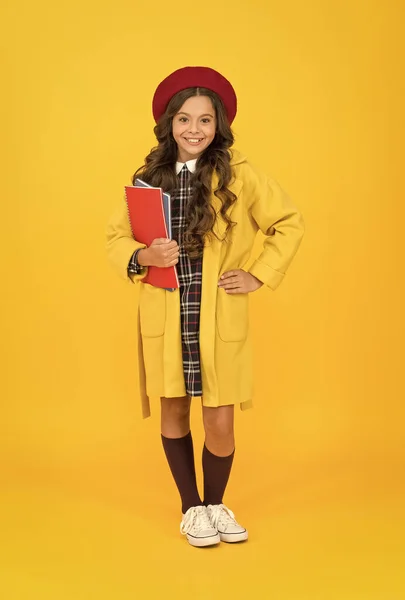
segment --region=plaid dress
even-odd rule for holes
[[[194,259],[189,258],[183,247],[183,238],[185,227],[185,209],[191,198],[192,188],[190,182],[191,174],[185,163],[178,176],[179,185],[172,195],[172,238],[178,242],[180,253],[177,269],[180,287],[179,291],[180,297],[182,353],[185,384],[187,395],[202,397],[202,382],[200,360],[199,335],[200,312],[202,281],[202,258]]]

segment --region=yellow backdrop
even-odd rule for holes
[[[203,598],[247,598],[286,600],[394,600],[405,597],[400,565],[404,492],[403,275],[404,167],[403,135],[404,78],[403,3],[394,0],[272,1],[186,3],[74,0],[63,2],[16,0],[6,3],[1,21],[4,71],[1,99],[4,130],[2,149],[2,281],[2,389],[1,586],[4,600]],[[157,82],[177,67],[203,64],[218,69],[232,81],[239,96],[239,113],[234,124],[238,147],[251,161],[281,183],[304,214],[308,233],[284,284],[275,294],[263,289],[252,297],[251,321],[254,334],[256,391],[254,411],[237,415],[237,456],[226,500],[251,533],[249,544],[198,552],[179,537],[179,502],[160,448],[157,402],[152,420],[141,421],[136,376],[136,324],[137,288],[119,280],[106,261],[104,231],[130,177],[154,143],[151,98]],[[193,406],[193,426],[198,464],[203,438],[198,405]]]

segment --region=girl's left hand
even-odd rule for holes
[[[229,294],[240,294],[253,292],[262,287],[263,283],[249,273],[240,269],[225,272],[221,277],[218,283],[218,287],[222,288]]]

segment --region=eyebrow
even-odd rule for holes
[[[183,111],[181,111],[176,114],[178,115],[183,114],[189,117],[191,116],[190,114]],[[210,118],[214,118],[212,114],[208,113],[206,113],[202,115],[201,114],[200,118],[207,116],[212,117]]]

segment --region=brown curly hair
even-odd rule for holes
[[[216,114],[217,124],[216,133],[214,139],[197,160],[196,169],[192,177],[192,183],[193,193],[192,198],[186,209],[186,226],[184,236],[184,247],[191,259],[203,255],[204,238],[213,234],[213,228],[216,217],[215,211],[210,202],[213,171],[217,171],[218,179],[218,186],[214,193],[221,201],[221,207],[220,212],[227,225],[225,237],[229,230],[234,225],[227,213],[228,209],[236,200],[236,196],[227,187],[231,181],[233,175],[230,163],[231,155],[229,150],[234,142],[234,137],[228,121],[224,105],[220,97],[212,91],[205,88],[194,87],[179,92],[173,96],[168,105],[166,110],[155,127],[154,132],[159,145],[154,147],[145,159],[145,164],[136,171],[133,177],[133,186],[138,176],[153,187],[161,187],[166,193],[172,193],[178,185],[178,181],[175,170],[175,165],[178,158],[178,151],[176,142],[172,134],[172,121],[187,99],[194,96],[209,96]]]

